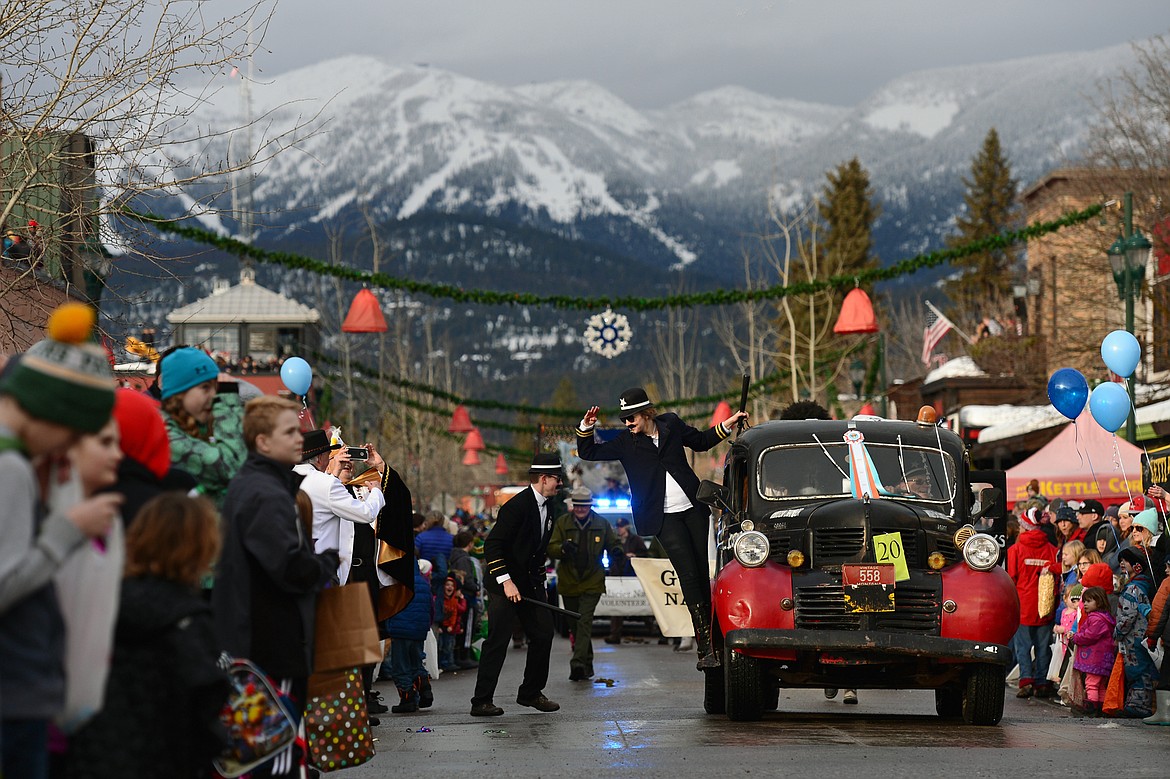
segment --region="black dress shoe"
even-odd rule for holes
[[[505,713],[503,709],[490,703],[474,703],[469,714],[473,716],[499,716]]]
[[[373,727],[380,726],[380,719],[375,716],[368,716],[368,726]]]
[[[524,698],[518,697],[515,702],[519,705],[533,708],[543,712],[551,712],[559,710],[560,705],[546,698],[542,693],[532,698]]]
[[[583,681],[588,679],[588,678],[583,669],[576,668],[572,668],[570,672],[569,679],[571,681]]]

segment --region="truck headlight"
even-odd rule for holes
[[[969,538],[963,546],[962,551],[965,562],[973,569],[979,571],[986,571],[995,567],[998,561],[1000,550],[998,544],[994,538],[986,534],[976,533]]]
[[[734,543],[734,555],[738,562],[746,567],[759,567],[767,561],[770,550],[770,546],[766,536],[762,533],[757,531],[740,533]]]

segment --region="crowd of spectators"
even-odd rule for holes
[[[1170,725],[1170,669],[1159,671],[1170,610],[1165,608],[1170,591],[1167,493],[1158,485],[1124,503],[1105,507],[1100,500],[1047,500],[1035,479],[1027,485],[1027,499],[1018,503],[1008,521],[1006,567],[1017,587],[1022,621],[1011,646],[1016,657],[1016,697],[1054,699],[1083,715],[1143,718],[1147,724]]]

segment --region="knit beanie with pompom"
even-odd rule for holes
[[[160,480],[166,475],[170,467],[170,447],[166,427],[159,412],[159,403],[144,393],[128,388],[117,389],[113,415],[119,423],[122,450],[125,455],[145,467]]]
[[[37,419],[86,433],[97,433],[110,419],[115,397],[115,388],[107,354],[99,346],[89,341],[96,321],[96,314],[90,306],[80,303],[66,303],[55,310],[49,319],[47,329],[48,338],[36,343],[7,370],[0,379],[0,394],[11,396],[27,414]]]

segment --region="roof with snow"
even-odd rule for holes
[[[240,283],[234,286],[218,285],[209,296],[177,309],[167,315],[167,321],[172,324],[222,324],[245,323],[294,324],[318,323],[320,314],[314,309],[259,285],[247,274],[243,274]]]
[[[923,381],[924,386],[933,382],[948,378],[970,378],[985,377],[989,375],[979,367],[970,356],[963,356],[949,360],[944,364],[928,373]]]

